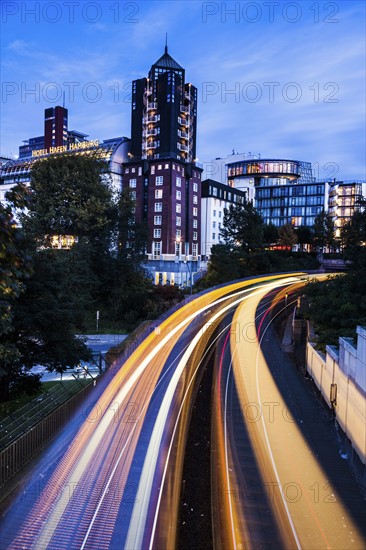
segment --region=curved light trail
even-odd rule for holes
[[[303,283],[305,273],[290,273],[248,279],[209,291],[179,308],[166,319],[137,348],[115,374],[71,442],[59,436],[60,455],[44,466],[45,485],[39,495],[27,506],[17,506],[18,500],[7,512],[3,524],[7,548],[16,549],[110,549],[172,548],[176,542],[181,480],[188,428],[197,382],[210,346],[221,346],[221,357],[215,383],[212,430],[216,453],[212,460],[212,471],[217,477],[213,482],[213,520],[217,548],[254,548],[249,530],[245,503],[232,497],[231,487],[240,480],[242,466],[238,467],[234,425],[230,425],[228,409],[230,399],[238,399],[242,412],[242,427],[247,403],[256,401],[260,407],[271,398],[279,399],[275,385],[267,371],[260,345],[268,326],[264,327],[265,315],[259,314],[258,306],[265,295],[273,293],[272,306],[283,298],[285,292],[298,289]],[[257,458],[264,481],[276,481],[282,488],[286,480],[283,457],[278,450],[277,436],[282,443],[296,438],[296,445],[302,445],[301,436],[291,424],[291,433],[283,432],[284,425],[276,433],[263,420],[246,428],[258,454]],[[301,513],[282,499],[272,511],[280,530],[284,548],[315,548],[304,543],[304,529],[314,529],[315,519],[323,530],[325,518],[306,503]],[[256,315],[262,315],[260,323],[260,341],[248,343],[236,338],[234,327],[255,326]],[[214,487],[220,481],[228,490],[228,497],[221,501]],[[315,468],[316,459],[310,455],[311,471],[320,475],[320,470]],[[315,536],[319,549],[328,539]],[[207,337],[213,328],[217,329],[216,341]],[[302,512],[310,515],[305,523],[301,518]],[[131,404],[136,412],[131,420]]]

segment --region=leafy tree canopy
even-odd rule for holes
[[[252,251],[263,247],[264,232],[263,225],[263,220],[260,214],[254,207],[251,201],[244,205],[230,206],[229,209],[225,209],[224,215],[223,226],[221,234],[226,244],[235,247],[239,247],[246,251]]]

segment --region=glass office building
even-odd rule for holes
[[[291,224],[296,227],[303,226],[312,226],[316,217],[326,205],[326,182],[316,182],[312,170],[311,163],[307,162],[285,159],[251,159],[228,164],[228,182],[230,186],[240,189],[245,190],[266,223],[272,222],[275,226],[282,226],[286,224]]]

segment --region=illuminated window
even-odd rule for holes
[[[163,190],[159,189],[160,190],[155,190],[155,199],[161,199],[163,195]]]
[[[197,183],[193,183],[193,191],[196,192],[198,191],[198,185]]]
[[[130,179],[129,186],[131,188],[135,188],[136,186],[137,180],[135,179]]]
[[[177,217],[176,220],[176,224],[177,226],[181,226],[181,217]]]
[[[161,238],[161,229],[154,229],[154,238]]]
[[[159,203],[155,203],[155,212],[161,212],[162,210],[162,204],[160,201]]]
[[[193,195],[193,204],[197,204],[198,202],[198,200],[197,195]]]
[[[177,190],[176,193],[176,198],[177,200],[181,200],[181,191]]]
[[[162,223],[162,216],[154,216],[154,225],[161,225]]]
[[[156,181],[156,185],[163,185],[163,176],[156,176],[155,183]]]
[[[193,207],[193,216],[197,216],[198,215],[198,211],[197,207]]]
[[[193,240],[197,240],[197,237],[198,235],[196,231],[194,231],[193,234]]]
[[[176,204],[176,211],[177,213],[181,213],[181,206],[180,204]]]
[[[194,219],[193,222],[193,228],[197,228],[198,227],[198,223],[197,219]]]
[[[176,185],[177,187],[181,187],[181,179],[182,178],[178,177],[176,179]]]

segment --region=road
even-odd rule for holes
[[[223,330],[216,376],[215,399],[219,406],[214,413],[213,438],[216,450],[213,474],[213,490],[215,539],[217,548],[242,548],[265,549],[269,548],[310,549],[332,548],[341,550],[353,548],[365,549],[365,534],[364,523],[365,505],[346,466],[339,456],[338,449],[330,442],[325,443],[330,431],[314,414],[317,399],[304,393],[304,381],[299,379],[298,373],[291,372],[291,365],[275,345],[269,314],[273,301],[283,300],[285,294],[300,287],[297,283],[280,291],[263,302],[268,290],[264,289],[253,292],[235,311],[230,326]],[[340,479],[342,475],[347,478],[346,484]]]
[[[147,337],[122,366],[116,365],[109,383],[98,381],[88,415],[80,414],[74,427],[64,431],[41,458],[39,463],[29,477],[27,485],[3,513],[1,548],[108,549],[174,548],[176,541],[181,479],[188,426],[199,373],[207,353],[211,335],[229,315],[233,315],[233,327],[241,326],[240,332],[248,337],[251,345],[246,348],[244,338],[235,343],[235,330],[226,333],[221,356],[230,362],[221,361],[221,373],[231,371],[231,394],[243,411],[246,406],[246,391],[255,403],[267,403],[269,399],[279,399],[265,365],[256,337],[255,317],[258,304],[265,295],[279,286],[298,284],[303,273],[250,279],[212,290],[184,305],[166,319]],[[255,431],[241,422],[241,429],[251,443],[261,467],[260,474],[272,483],[277,472],[282,487],[289,482],[285,475],[288,464],[283,462],[281,451],[288,446],[295,452],[302,440],[290,422],[279,422],[278,432],[257,421]],[[282,499],[272,507],[272,520],[269,524],[288,548],[300,547],[297,541],[306,542],[304,532],[310,528],[309,536],[322,543],[312,548],[326,548],[327,540],[318,536],[314,526],[318,520],[325,521],[319,532],[335,524],[324,514],[311,515],[304,523],[300,506],[290,507]],[[240,453],[234,456],[236,426],[231,422],[231,436],[225,421],[225,395],[229,395],[229,384],[224,392],[219,381],[217,401],[218,407],[213,407],[216,444],[220,459],[217,480],[230,483],[229,496],[233,480],[226,475],[231,470],[235,476],[241,476]],[[223,548],[239,548],[241,544],[252,544],[253,536],[246,528],[248,513],[241,500],[216,503],[214,516],[219,541],[223,541]],[[310,478],[320,480],[315,458],[305,454],[311,460]],[[348,536],[353,524],[340,504]],[[355,549],[361,539],[354,529]],[[247,380],[250,364],[255,367]],[[259,371],[263,379],[257,389]],[[265,446],[267,436],[271,451]],[[295,479],[292,469],[290,479]],[[235,538],[229,539],[233,530]],[[288,486],[291,496],[293,487]]]

